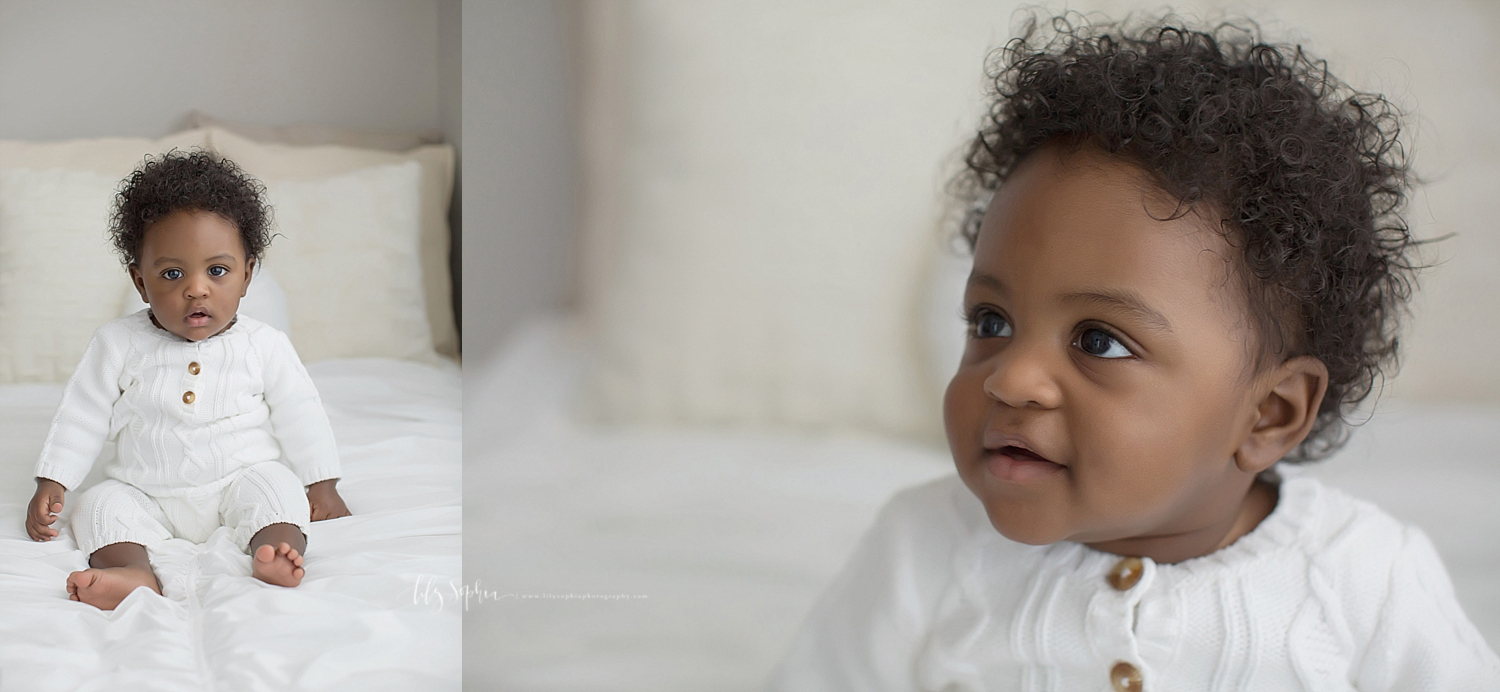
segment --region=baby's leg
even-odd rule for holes
[[[67,578],[67,589],[71,600],[80,601],[97,607],[103,610],[112,610],[132,592],[143,585],[161,595],[162,589],[151,567],[145,547],[136,543],[122,542],[103,547],[91,554],[89,559],[90,569],[74,572]]]
[[[268,583],[284,586],[298,586],[305,574],[303,557],[306,546],[306,530],[310,520],[310,511],[305,489],[292,470],[278,462],[265,462],[246,468],[229,484],[223,496],[221,510],[225,525],[234,529],[236,538],[252,557],[252,575]]]
[[[65,584],[70,598],[107,610],[113,609],[135,589],[144,586],[161,595],[162,587],[150,565],[146,545],[154,545],[172,536],[165,524],[165,516],[154,500],[137,488],[113,479],[108,479],[81,494],[75,504],[71,519],[71,526],[79,548],[89,555],[90,568],[70,574]]]
[[[249,545],[249,551],[252,557],[252,576],[271,584],[290,587],[299,585],[305,573],[302,554],[306,546],[305,536],[297,526],[287,523],[274,523],[259,530],[252,538]]]

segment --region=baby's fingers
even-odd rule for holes
[[[47,541],[58,535],[58,531],[40,523],[34,518],[28,518],[26,525],[29,536],[35,541]]]

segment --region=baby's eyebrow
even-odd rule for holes
[[[1162,313],[1149,307],[1138,295],[1131,291],[1120,289],[1097,289],[1087,291],[1068,293],[1061,297],[1063,301],[1098,305],[1120,309],[1132,315],[1153,331],[1172,333],[1171,324]]]
[[[154,262],[152,266],[158,266],[164,263],[181,263],[180,259],[169,257],[160,257]]]

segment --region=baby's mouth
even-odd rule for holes
[[[995,450],[1000,454],[1019,460],[1026,461],[1033,461],[1051,463],[1055,463],[1023,447],[1013,446],[1008,445]]]
[[[191,327],[202,327],[208,325],[212,318],[206,311],[200,310],[196,310],[188,314],[186,321]]]

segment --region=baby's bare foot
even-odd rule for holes
[[[103,610],[112,610],[139,586],[146,586],[161,595],[161,589],[158,581],[150,569],[132,566],[92,568],[71,573],[66,582],[70,599],[93,605]]]
[[[305,572],[303,568],[303,557],[285,541],[274,547],[269,544],[263,544],[255,550],[252,562],[252,576],[271,584],[290,587],[299,585]]]

